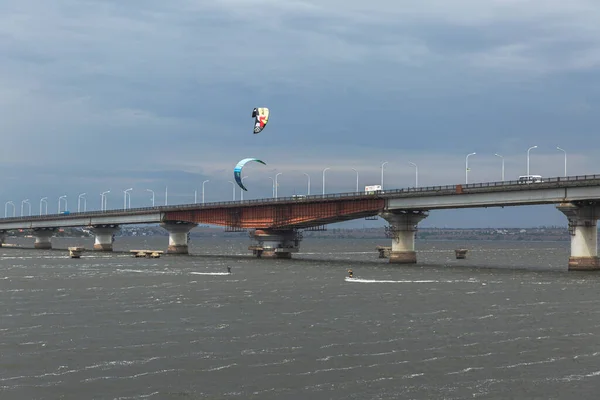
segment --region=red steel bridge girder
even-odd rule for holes
[[[320,202],[269,204],[250,206],[228,207],[191,210],[171,211],[167,212],[164,221],[184,221],[199,224],[208,224],[244,228],[280,229],[305,228],[376,215],[385,209],[385,199],[354,199]]]

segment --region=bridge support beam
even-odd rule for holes
[[[33,228],[33,236],[35,237],[34,248],[39,249],[52,249],[51,239],[54,233],[58,229],[54,228]]]
[[[556,207],[566,215],[569,221],[569,232],[571,236],[571,253],[568,265],[568,270],[578,270],[583,271],[596,270],[600,270],[600,260],[598,256],[597,233],[597,222],[600,217],[600,203],[586,202],[588,204],[561,203]]]
[[[392,211],[381,213],[381,217],[385,219],[389,222],[390,226],[386,228],[386,235],[392,239],[392,246],[389,258],[389,263],[406,264],[413,264],[417,262],[415,247],[415,239],[417,228],[417,224],[428,216],[428,211],[412,211]]]
[[[109,252],[113,251],[114,236],[120,229],[119,225],[115,224],[105,224],[101,225],[94,225],[90,230],[95,234],[95,240],[93,248],[96,251],[100,251]]]
[[[167,251],[168,254],[188,254],[188,233],[197,226],[197,224],[188,222],[178,221],[173,221],[171,222],[165,222],[160,224],[169,234],[169,245]]]
[[[257,229],[250,233],[250,236],[258,242],[257,245],[249,246],[249,250],[252,250],[254,255],[258,258],[269,258],[292,259],[292,253],[297,253],[299,250],[299,244],[301,240],[301,236],[297,231],[293,230]]]

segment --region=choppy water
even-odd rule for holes
[[[83,259],[68,259],[66,251],[45,251],[26,249],[0,249],[0,399],[449,399],[482,398],[596,399],[600,388],[600,303],[597,273],[567,272],[568,243],[467,243],[470,252],[466,260],[454,260],[453,249],[466,243],[419,242],[418,266],[391,266],[378,257],[374,247],[387,241],[306,239],[294,260],[258,260],[249,256],[247,237],[226,239],[193,239],[191,251],[199,256],[164,256],[159,259],[132,258],[129,254],[84,253]],[[116,250],[144,247],[166,248],[167,238],[150,238],[148,244],[134,238],[117,238]],[[78,244],[91,245],[90,240],[54,239],[55,248]],[[347,279],[347,268],[354,270],[354,279]],[[227,265],[232,268],[232,275],[225,274]]]

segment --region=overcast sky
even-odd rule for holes
[[[154,190],[156,203],[164,204],[166,186],[170,204],[194,202],[194,190],[199,202],[205,179],[205,201],[232,200],[233,167],[241,158],[256,157],[266,162],[245,167],[245,199],[271,197],[274,174],[280,173],[278,195],[306,194],[309,173],[312,193],[322,193],[324,167],[326,193],[355,191],[357,169],[360,187],[381,182],[381,165],[385,160],[384,187],[397,188],[415,185],[415,170],[408,162],[417,163],[419,186],[465,182],[465,157],[469,152],[469,182],[501,180],[501,159],[493,153],[504,155],[506,180],[527,173],[527,148],[537,145],[530,153],[530,172],[550,177],[564,175],[564,154],[555,147],[567,150],[569,175],[600,173],[600,23],[600,3],[593,0],[451,0],[212,0],[3,0],[0,4],[0,203],[13,200],[20,216],[22,199],[30,199],[33,213],[38,214],[40,197],[48,196],[49,212],[57,212],[59,195],[67,195],[69,209],[76,212],[78,193],[87,193],[87,210],[100,208],[100,192],[110,190],[108,208],[123,207],[123,190],[132,187],[131,207],[152,205],[149,189]],[[566,218],[551,206],[435,211],[421,225],[462,227],[566,225]],[[261,134],[253,135],[252,107],[270,107],[272,120]],[[359,220],[356,225],[381,223]]]

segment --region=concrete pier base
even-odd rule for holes
[[[455,251],[455,255],[456,259],[466,259],[467,254],[468,250],[469,249],[456,249]]]
[[[395,211],[381,213],[381,217],[387,220],[391,224],[386,229],[386,235],[392,239],[392,247],[389,256],[389,262],[396,264],[416,264],[417,258],[415,248],[415,239],[417,228],[417,224],[428,216],[428,211]]]
[[[95,234],[95,240],[93,248],[94,251],[112,252],[113,250],[114,235],[120,230],[119,226],[115,224],[107,224],[105,225],[94,225],[90,230]]]
[[[35,238],[34,249],[52,249],[51,239],[53,235],[57,228],[35,228],[33,231],[33,235]]]
[[[391,247],[389,246],[377,246],[377,249],[379,253],[379,258],[389,258],[391,250]]]
[[[0,248],[4,245],[6,237],[6,232],[4,231],[0,231]]]
[[[188,233],[198,224],[179,221],[169,222],[161,223],[161,225],[169,234],[169,243],[167,251],[168,254],[189,254],[188,245]]]
[[[571,270],[587,271],[594,270],[600,270],[600,258],[596,256],[597,257],[575,257],[571,256],[570,258],[569,256],[568,269]]]
[[[416,251],[391,251],[389,257],[390,263],[405,264],[415,264],[417,261]]]
[[[283,230],[257,229],[250,233],[250,236],[256,240],[257,244],[249,247],[249,248],[257,258],[267,258],[290,259],[292,258],[292,253],[297,253],[299,250],[299,244],[301,240],[301,236],[296,230]]]
[[[600,270],[600,261],[598,256],[597,235],[597,222],[600,217],[600,204],[593,202],[587,202],[583,203],[560,203],[557,208],[566,215],[569,221],[569,232],[571,236],[571,253],[568,264],[568,270],[578,271]]]

